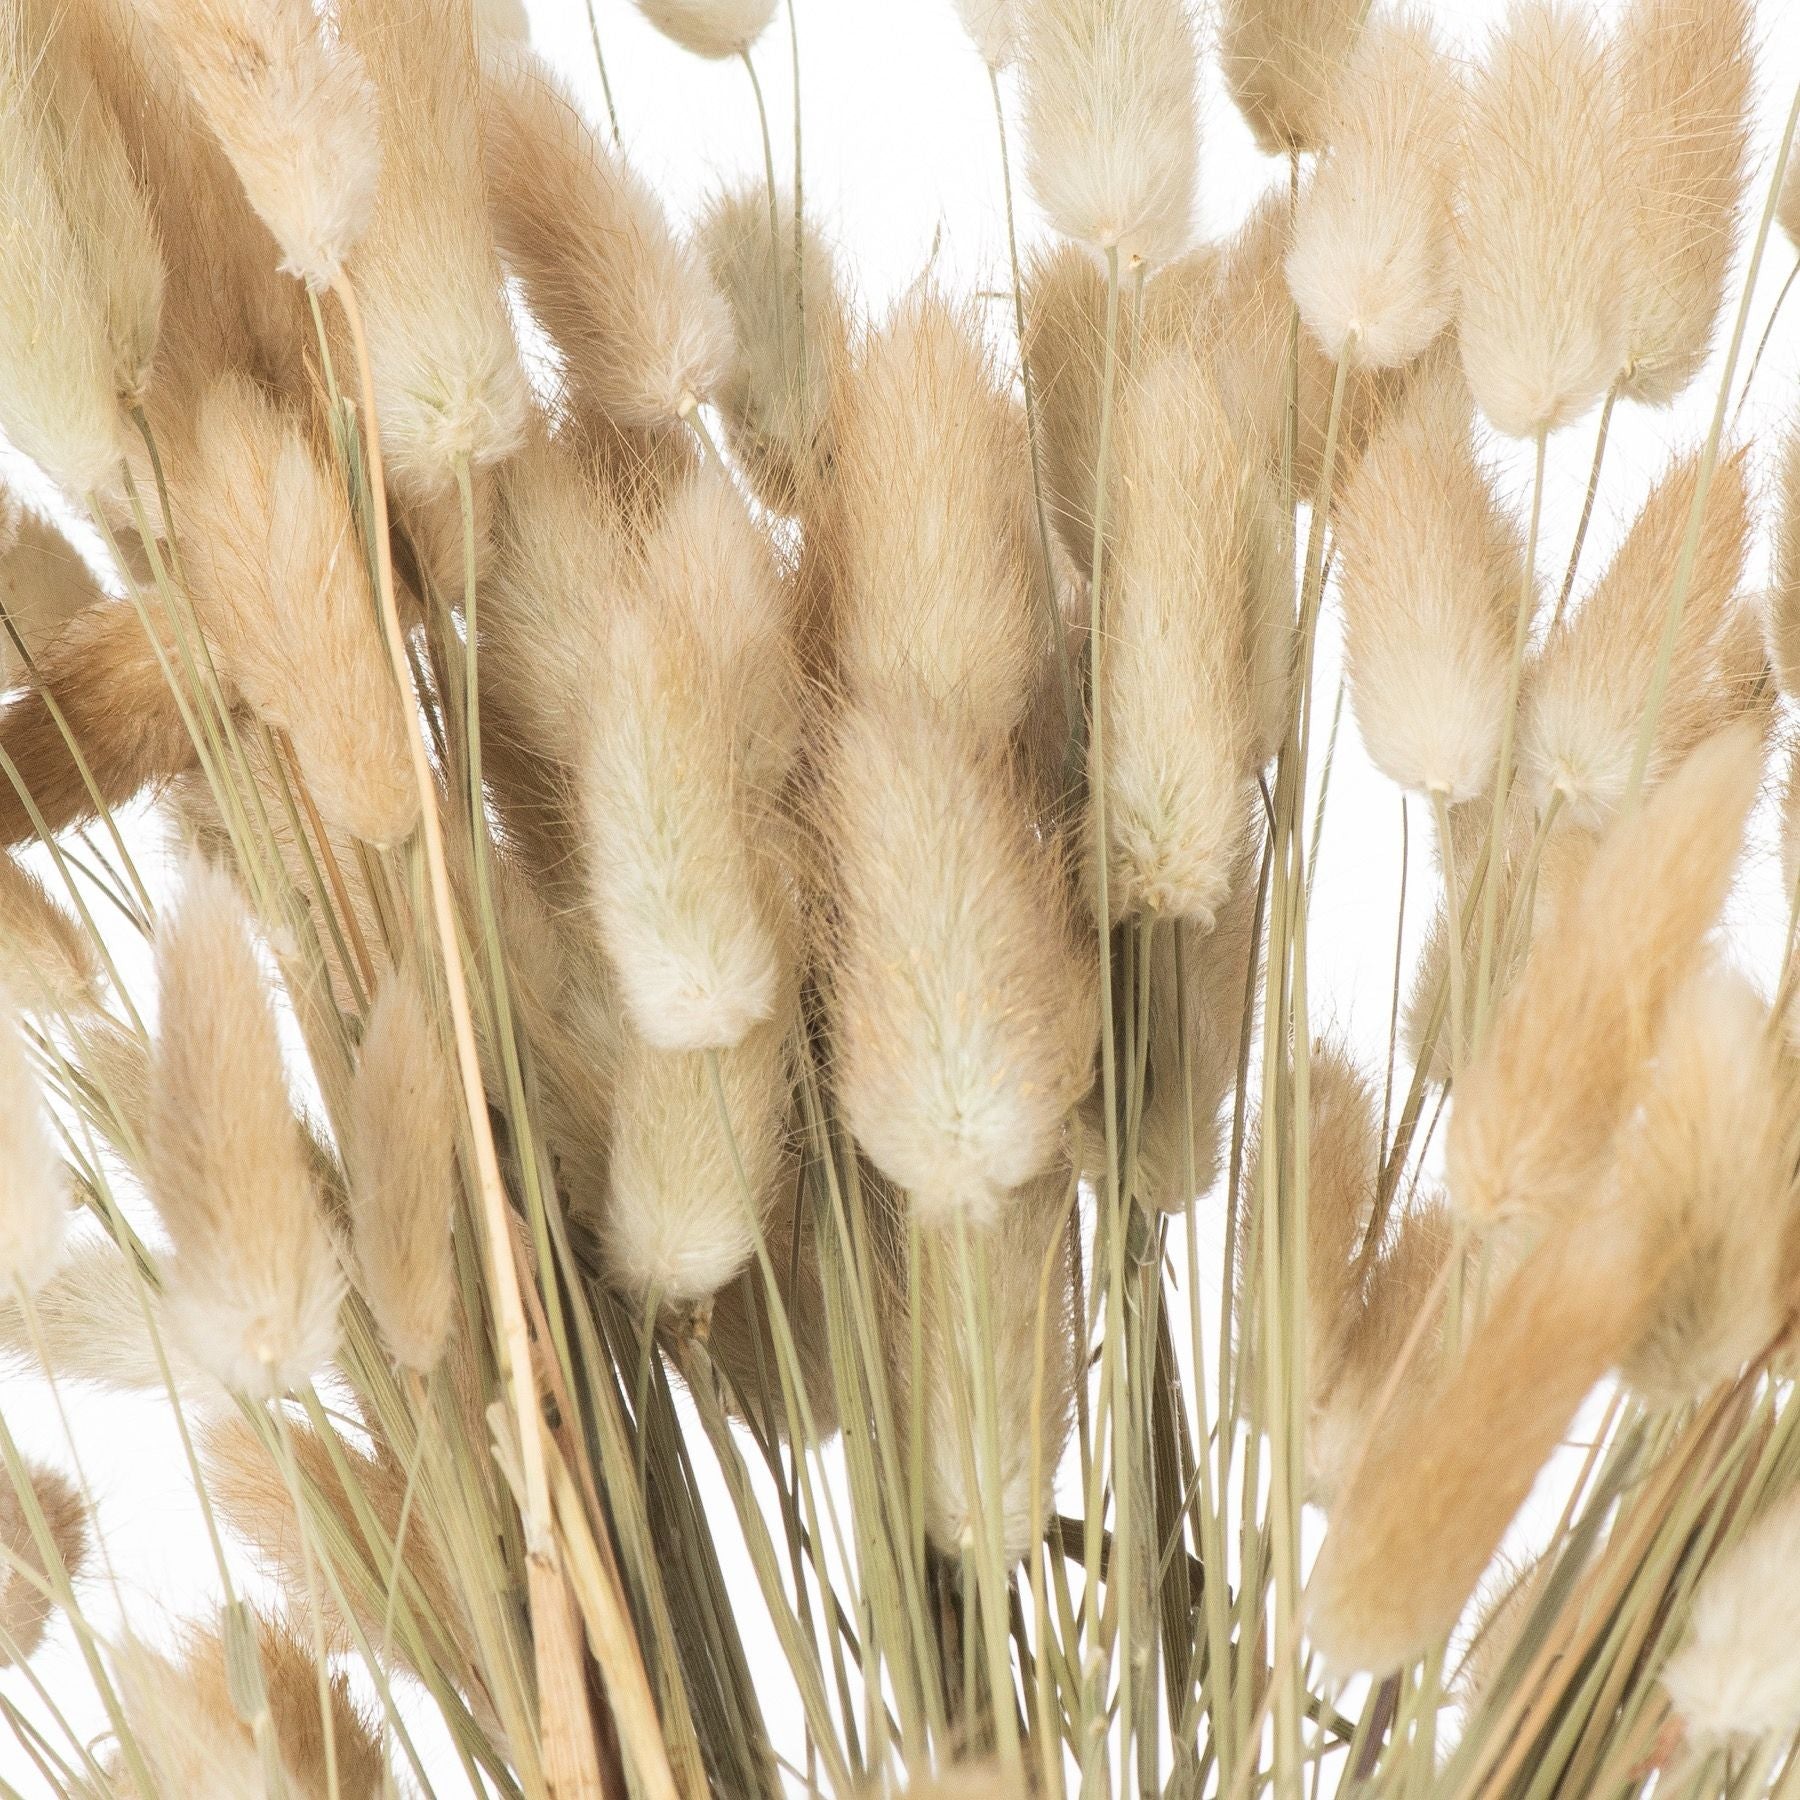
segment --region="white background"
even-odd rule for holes
[[[952,287],[1002,293],[1008,283],[997,142],[987,73],[963,38],[948,0],[797,0],[807,197],[866,305],[877,312],[925,270]],[[145,1404],[72,1389],[66,1396],[117,1577],[99,1569],[87,1588],[90,1616],[108,1631],[124,1616],[153,1640],[213,1603],[215,1580],[172,1430]],[[1347,713],[1336,762],[1312,931],[1315,1022],[1337,1024],[1374,1060],[1384,1049],[1398,887],[1400,800],[1361,757]],[[595,0],[625,150],[683,219],[691,216],[720,185],[761,179],[761,150],[749,83],[741,65],[701,63],[660,38],[625,0]],[[1692,446],[1704,433],[1717,386],[1717,366],[1671,415],[1621,407],[1585,568],[1592,576],[1672,448]],[[1199,232],[1226,232],[1285,170],[1257,153],[1207,60]],[[1764,0],[1755,202],[1758,209],[1800,67],[1800,7]],[[534,44],[604,123],[589,19],[582,0],[527,0]],[[1542,569],[1560,570],[1568,550],[1592,448],[1592,419],[1573,426],[1552,444]],[[1781,909],[1766,832],[1736,911],[1738,941],[1766,984],[1772,983]],[[1800,360],[1800,302],[1779,326],[1743,426],[1764,441],[1791,410]],[[0,1402],[29,1451],[68,1466],[64,1435],[42,1386],[21,1375],[0,1381]],[[755,53],[774,125],[777,170],[791,170],[793,99],[785,18],[779,18]],[[80,1663],[62,1629],[33,1668],[73,1718],[100,1729]],[[1499,0],[1438,0],[1431,10],[1450,41],[1472,53],[1503,8]],[[1751,307],[1742,371],[1794,254],[1777,236]],[[1431,895],[1423,818],[1414,817],[1410,921],[1423,928]],[[0,1726],[0,1779],[27,1795],[49,1792]],[[25,1674],[0,1674],[0,1693],[35,1712]],[[1020,232],[1026,245],[1043,237],[1043,227],[1020,184]],[[1502,460],[1508,491],[1521,498],[1530,473],[1515,452]],[[1011,310],[996,298],[995,342],[1007,344]],[[757,1611],[749,1572],[738,1569],[747,1615]],[[1327,698],[1335,683],[1335,645],[1326,631]]]

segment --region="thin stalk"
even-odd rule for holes
[[[1552,630],[1560,623],[1573,589],[1595,506],[1614,413],[1620,394],[1620,383],[1616,380],[1606,394],[1597,432],[1596,442],[1582,509],[1565,574],[1551,620]]]

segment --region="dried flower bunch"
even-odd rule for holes
[[[48,1387],[61,1436],[0,1426],[0,1764],[56,1794],[189,1800],[760,1795],[1762,1795],[1800,1783],[1800,1662],[1789,1591],[1800,1540],[1800,1031],[1793,1006],[1800,867],[1800,433],[1760,446],[1732,411],[1761,273],[1800,231],[1800,157],[1755,157],[1754,0],[1516,0],[1472,59],[1404,0],[1225,0],[1206,35],[1187,0],[961,0],[958,10],[1050,236],[1014,256],[1001,308],[924,275],[891,307],[865,305],[763,127],[768,177],[680,221],[529,45],[516,8],[458,0],[6,0],[0,30],[0,432],[43,482],[0,501],[0,1340],[15,1384]],[[1320,1008],[1309,926],[1342,695],[1368,758],[1434,837],[1429,926],[1400,931],[1384,1068]],[[205,1609],[162,1614],[82,1456],[94,1389],[169,1408],[217,1578]],[[1213,55],[1272,176],[1222,242],[1197,233],[1201,72]],[[636,0],[649,24],[702,59],[777,54],[775,0]],[[1721,921],[1755,850],[1762,790],[1781,808],[1786,947],[1767,967]],[[1601,569],[1580,567],[1618,406],[1666,462]],[[1558,543],[1545,504],[1550,440],[1599,415],[1580,528]],[[1666,423],[1704,377],[1718,392],[1697,442]]]

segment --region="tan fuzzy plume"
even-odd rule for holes
[[[1362,35],[1338,82],[1331,110],[1330,146],[1297,211],[1286,273],[1303,320],[1330,356],[1362,366],[1399,367],[1417,358],[1450,322],[1455,306],[1453,242],[1456,160],[1464,97],[1461,79],[1424,17],[1403,15],[1374,22]]]
[[[1117,427],[1117,524],[1097,700],[1105,730],[1093,734],[1102,762],[1089,776],[1105,789],[1111,906],[1116,917],[1139,913],[1194,919],[1209,927],[1226,895],[1246,824],[1246,788],[1257,762],[1259,706],[1253,687],[1253,629],[1249,572],[1246,493],[1248,474],[1206,361],[1195,345],[1160,356],[1134,375]]]
[[[1695,453],[1676,462],[1662,479],[1590,597],[1552,631],[1527,673],[1519,730],[1519,774],[1541,810],[1556,794],[1570,819],[1599,827],[1623,804],[1650,700],[1702,469]],[[1712,474],[1647,772],[1656,780],[1721,720],[1737,710],[1732,692],[1719,690],[1720,652],[1739,610],[1734,604],[1748,549],[1751,520],[1746,459],[1741,452],[1722,460]]]
[[[31,869],[11,855],[0,858],[0,980],[25,1011],[80,1015],[97,1009],[106,979],[94,940],[79,920],[55,901]]]
[[[53,1601],[42,1585],[48,1579],[54,1586],[59,1574],[73,1580],[81,1574],[90,1549],[91,1525],[88,1510],[75,1485],[55,1470],[28,1462],[23,1469],[33,1497],[29,1503],[10,1478],[0,1484],[0,1597],[0,1664],[23,1663],[41,1646],[53,1614]],[[41,1512],[53,1552],[53,1560],[47,1563],[31,1519],[33,1507]],[[15,1557],[26,1569],[14,1567]]]
[[[1020,25],[1021,0],[955,0],[957,16],[980,57],[990,70],[997,72],[1007,67],[1017,56]]]
[[[791,197],[782,197],[772,238],[766,195],[754,185],[721,196],[708,210],[699,227],[699,244],[713,281],[730,311],[736,347],[717,398],[725,419],[731,449],[764,503],[778,511],[794,513],[817,487],[831,461],[831,400],[847,356],[844,308],[833,251],[809,221],[803,221],[797,250]]]
[[[356,1278],[390,1352],[403,1367],[426,1374],[439,1363],[453,1323],[456,1294],[451,1228],[454,1171],[453,1138],[449,1128],[457,1102],[452,1072],[419,981],[405,970],[394,970],[384,981],[369,1012],[351,1093],[351,1111],[344,1144]]]
[[[793,1179],[784,1157],[792,1078],[792,1001],[727,1050],[668,1053],[628,1035],[619,1057],[608,1194],[599,1225],[607,1271],[623,1290],[639,1299],[653,1295],[670,1306],[704,1301],[749,1264],[780,1183]]]
[[[926,705],[851,707],[829,752],[829,839],[836,853],[837,942],[829,978],[837,1092],[852,1131],[877,1166],[908,1193],[924,1220],[991,1219],[1008,1191],[1042,1173],[1057,1150],[1065,1116],[1091,1085],[1096,1019],[1089,960],[1078,952],[1067,913],[1067,886],[1053,852],[1034,839],[1000,757]]]
[[[1789,1489],[1707,1568],[1694,1593],[1692,1608],[1681,1642],[1662,1676],[1677,1715],[1704,1747],[1743,1745],[1791,1733],[1800,1720],[1800,1643],[1792,1629],[1791,1580],[1800,1551],[1800,1495]]]
[[[476,57],[468,0],[340,0],[338,15],[345,42],[360,55],[376,90],[381,130],[381,174],[371,219],[352,253],[350,272],[365,318],[385,458],[404,484],[428,495],[449,489],[459,457],[484,465],[518,448],[530,414],[530,396],[516,351],[486,211]]]
[[[1471,388],[1488,419],[1505,435],[1528,438],[1566,425],[1596,400],[1623,366],[1626,348],[1625,281],[1631,229],[1627,167],[1615,78],[1585,9],[1567,0],[1520,0],[1493,39],[1473,85],[1466,142],[1460,252],[1460,339]]]
[[[1461,1361],[1413,1405],[1385,1423],[1331,1512],[1329,1532],[1308,1586],[1308,1630],[1314,1647],[1336,1672],[1386,1672],[1424,1653],[1454,1627],[1513,1517],[1583,1400],[1629,1342],[1645,1298],[1644,1253],[1640,1240],[1605,1213],[1581,1215],[1549,1231],[1497,1294]]]
[[[52,1275],[62,1250],[68,1219],[68,1178],[54,1137],[42,1090],[28,1056],[15,997],[0,991],[0,1292],[8,1296],[37,1288]]]
[[[284,269],[320,291],[334,284],[372,212],[381,156],[374,94],[356,53],[340,40],[322,35],[318,14],[307,0],[151,0],[145,10],[170,42],[197,105],[231,161],[251,204],[281,248]]]
[[[1611,1160],[1616,1131],[1641,1090],[1645,1062],[1670,1000],[1693,967],[1729,887],[1761,771],[1762,747],[1755,730],[1738,724],[1703,745],[1643,805],[1611,827],[1569,902],[1535,941],[1516,985],[1499,1007],[1484,1046],[1459,1079],[1446,1142],[1450,1199],[1465,1216],[1483,1221],[1515,1215],[1555,1216],[1589,1195]]]
[[[0,555],[0,608],[8,628],[0,638],[0,677],[10,686],[25,679],[24,663],[11,634],[16,631],[26,653],[35,658],[71,619],[102,599],[102,593],[85,561],[61,531],[34,512],[21,510],[10,545]],[[5,499],[0,495],[0,514],[4,514]]]
[[[1641,1110],[1622,1141],[1617,1179],[1621,1204],[1639,1210],[1650,1236],[1667,1251],[1669,1268],[1653,1294],[1645,1330],[1624,1361],[1625,1380],[1652,1406],[1681,1406],[1732,1375],[1773,1341],[1785,1315],[1781,1259],[1769,1254],[1793,1210],[1790,1142],[1795,1120],[1766,1007],[1747,978],[1722,966],[1699,969],[1671,1003],[1656,1048],[1656,1060]]]
[[[1625,266],[1626,326],[1622,394],[1649,404],[1671,403],[1701,369],[1712,343],[1738,234],[1749,137],[1749,112],[1754,86],[1752,0],[1633,0],[1618,25],[1617,55],[1630,169],[1627,187],[1635,226]]]
[[[1197,56],[1193,25],[1186,0],[1037,0],[1024,12],[1021,51],[1027,182],[1057,231],[1095,251],[1117,254],[1121,267],[1167,263],[1182,252],[1190,236],[1198,149]]]
[[[613,151],[602,145],[543,65],[528,53],[487,59],[484,84],[487,182],[494,228],[505,262],[521,282],[527,301],[564,359],[564,379],[575,395],[625,427],[670,423],[721,388],[732,354],[731,318],[699,257],[676,237],[651,189]]]
[[[385,846],[405,839],[419,815],[402,701],[380,639],[362,550],[342,485],[327,469],[304,431],[245,380],[227,376],[209,388],[201,404],[193,453],[179,464],[174,490],[187,524],[188,562],[196,606],[224,673],[267,721],[289,733],[304,777],[327,821],[359,838]]]
[[[663,34],[692,53],[713,60],[746,54],[767,28],[775,13],[775,0],[635,0],[645,17]]]
[[[1393,416],[1381,425],[1342,489],[1336,520],[1347,664],[1357,722],[1373,762],[1402,787],[1461,803],[1485,791],[1491,783],[1509,701],[1511,642],[1521,591],[1523,552],[1518,535],[1474,452],[1472,404],[1452,353],[1435,353]]]
[[[1358,0],[1224,0],[1219,26],[1221,62],[1231,96],[1250,125],[1259,147],[1271,154],[1320,150],[1326,143],[1330,106],[1340,71],[1355,42],[1365,9]]]
[[[1022,719],[1038,664],[1034,652],[1043,633],[1042,559],[1034,538],[1024,420],[1000,387],[970,315],[930,290],[913,292],[866,345],[838,409],[830,550],[840,594],[837,639],[841,678],[856,696],[919,692],[968,722],[985,741],[996,741]]]
[[[192,1355],[231,1389],[265,1397],[302,1387],[334,1354],[342,1280],[335,1248],[320,1208],[304,1137],[292,1110],[274,1017],[241,901],[228,874],[190,855],[179,904],[161,925],[156,945],[160,1011],[152,1074],[148,1181],[176,1251],[168,1279],[171,1313]]]

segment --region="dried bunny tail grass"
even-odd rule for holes
[[[1589,599],[1552,631],[1527,673],[1519,727],[1519,774],[1541,809],[1557,794],[1571,820],[1600,826],[1623,805],[1652,690],[1703,464],[1697,452],[1677,461],[1662,479]],[[1656,779],[1729,713],[1732,696],[1717,691],[1718,652],[1737,610],[1733,604],[1744,567],[1752,524],[1746,455],[1741,451],[1719,462],[1710,481],[1648,772]]]
[[[564,357],[564,379],[573,390],[622,426],[653,426],[677,420],[720,389],[732,356],[731,318],[699,257],[676,237],[653,191],[618,155],[600,143],[569,98],[534,56],[489,57],[484,82],[487,183],[495,232],[506,263],[518,277],[532,310]]]
[[[68,1178],[52,1130],[43,1092],[27,1053],[24,1031],[13,995],[0,990],[0,1184],[0,1294],[37,1289],[52,1275],[62,1251],[68,1222]]]
[[[1373,762],[1399,785],[1459,804],[1490,786],[1508,705],[1511,643],[1524,557],[1513,521],[1498,501],[1474,450],[1472,404],[1452,352],[1435,353],[1344,482],[1336,520],[1348,670],[1356,719]]]
[[[665,1052],[628,1035],[618,1057],[608,1191],[598,1224],[605,1264],[613,1281],[632,1296],[678,1306],[707,1300],[750,1263],[780,1187],[793,1173],[786,1154],[786,1127],[793,1082],[794,1001],[790,994],[775,1017],[755,1027],[734,1047],[719,1051]]]
[[[577,775],[582,815],[590,835],[590,887],[597,923],[635,1029],[649,1042],[664,1051],[695,1051],[733,1046],[777,1009],[788,959],[780,896],[753,835],[756,817],[742,788],[730,672],[712,659],[688,621],[657,611],[650,595],[628,599],[613,620],[604,662],[593,672],[593,713]]]
[[[176,1251],[168,1280],[170,1312],[191,1354],[232,1390],[267,1397],[303,1386],[335,1353],[342,1280],[336,1250],[320,1209],[304,1138],[290,1101],[275,1020],[237,888],[227,873],[190,854],[180,902],[158,932],[159,1024],[151,1071],[149,1184]]]
[[[1460,342],[1471,388],[1488,419],[1505,435],[1529,438],[1564,426],[1596,400],[1625,363],[1625,279],[1632,228],[1618,96],[1608,58],[1585,9],[1567,0],[1522,0],[1506,17],[1473,84],[1465,145],[1460,241],[1461,283]]]
[[[10,630],[0,633],[0,677],[10,685],[25,678],[22,663],[11,636],[16,631],[27,653],[35,658],[69,621],[104,598],[92,572],[73,545],[54,524],[29,510],[20,510],[10,545],[0,555],[0,609]]]
[[[838,402],[828,550],[839,592],[835,639],[843,683],[856,696],[919,692],[968,723],[985,742],[999,741],[1026,712],[1043,626],[1037,585],[1043,567],[1032,536],[1030,481],[1023,419],[999,383],[971,313],[926,288],[913,291],[867,342]]]
[[[1245,794],[1259,754],[1248,570],[1247,471],[1201,348],[1191,343],[1157,356],[1134,375],[1120,407],[1117,430],[1117,518],[1097,705],[1104,721],[1103,762],[1089,777],[1105,787],[1111,905],[1116,917],[1142,913],[1212,922],[1229,886],[1246,825]]]
[[[369,1012],[351,1092],[344,1146],[356,1280],[390,1352],[402,1366],[425,1374],[437,1366],[450,1335],[457,1299],[451,1227],[453,1201],[455,1089],[451,1070],[423,991],[413,974],[398,968],[383,981]]]
[[[193,98],[229,158],[253,207],[280,246],[284,269],[318,291],[332,286],[371,217],[381,160],[374,92],[354,50],[323,32],[311,0],[151,0],[146,9],[175,52]]]
[[[1224,0],[1219,28],[1221,63],[1231,97],[1250,125],[1259,147],[1270,154],[1320,150],[1327,140],[1332,101],[1340,71],[1355,44],[1365,8],[1361,0]]]
[[[1768,637],[1773,664],[1783,691],[1790,699],[1800,697],[1800,419],[1782,429],[1777,456],[1773,559],[1768,598]]]
[[[0,709],[0,745],[48,830],[53,833],[95,817],[95,804],[46,696],[55,701],[108,809],[123,806],[146,788],[170,781],[195,766],[196,753],[177,704],[133,605],[109,601],[84,610],[47,644],[37,660],[37,685],[19,692]],[[0,780],[0,840],[11,846],[29,842],[37,835],[37,825],[10,778]]]
[[[1059,1145],[1065,1117],[1091,1086],[1097,1022],[1092,974],[1073,937],[1067,879],[1055,851],[1034,835],[1004,759],[928,706],[917,703],[849,707],[828,750],[826,806],[838,911],[828,977],[838,1097],[852,1132],[878,1168],[907,1192],[924,1222],[992,1219],[1006,1193],[1044,1172]]]
[[[1464,98],[1462,80],[1424,17],[1404,14],[1375,22],[1363,33],[1342,74],[1331,106],[1330,149],[1298,208],[1285,270],[1303,320],[1328,353],[1359,366],[1398,367],[1413,361],[1447,327],[1455,309],[1453,241],[1456,158]]]
[[[981,1549],[991,1508],[999,1514],[1001,1558],[1010,1565],[1031,1552],[1052,1510],[1052,1486],[1072,1420],[1074,1386],[1081,1368],[1068,1246],[1071,1217],[1068,1177],[1054,1168],[1018,1196],[1003,1225],[968,1230],[959,1245],[958,1229],[934,1225],[921,1238],[919,1338],[923,1356],[923,1393],[913,1396],[913,1324],[903,1310],[889,1325],[896,1419],[910,1419],[916,1410],[923,1426],[924,1525],[934,1547],[949,1558]],[[981,1392],[990,1382],[999,1469],[984,1468]],[[979,1342],[970,1345],[964,1269],[970,1275]]]
[[[833,251],[803,214],[797,252],[792,196],[782,196],[772,236],[766,194],[753,184],[720,196],[708,209],[698,228],[698,242],[709,272],[730,313],[736,347],[716,396],[725,420],[731,449],[765,505],[790,514],[809,505],[832,462],[832,402],[848,355],[844,303]]]
[[[1586,1396],[1626,1348],[1642,1312],[1646,1288],[1645,1251],[1638,1236],[1607,1213],[1586,1213],[1559,1224],[1542,1239],[1497,1294],[1459,1363],[1409,1408],[1377,1428],[1373,1447],[1360,1457],[1336,1505],[1308,1587],[1308,1630],[1313,1645],[1335,1672],[1386,1672],[1422,1654],[1451,1631],[1534,1481]]]
[[[250,1732],[228,1700],[222,1707],[202,1691],[182,1665],[129,1634],[111,1648],[114,1683],[134,1744],[159,1787],[200,1800],[216,1800],[268,1792],[261,1759]],[[149,1800],[139,1793],[135,1781],[121,1766],[112,1778],[108,1800]]]
[[[388,0],[338,0],[342,36],[361,56],[375,87],[380,111],[382,172],[370,221],[351,255],[350,273],[363,308],[385,459],[404,485],[430,495],[449,488],[459,458],[481,465],[505,457],[520,445],[532,410],[529,390],[519,362],[487,216],[476,56],[468,0],[420,0],[403,8]]]
[[[378,845],[398,844],[417,823],[418,801],[409,761],[404,705],[381,644],[360,543],[341,483],[325,468],[303,428],[245,379],[228,375],[209,387],[200,406],[193,452],[178,461],[173,490],[192,526],[185,545],[195,604],[225,674],[261,716],[288,733],[305,779],[328,823]]]
[[[1193,22],[1186,0],[1037,0],[1023,13],[1021,54],[1027,180],[1056,231],[1096,251],[1117,255],[1121,266],[1167,263],[1183,251],[1191,234],[1198,146],[1197,53]]]
[[[747,54],[774,17],[776,0],[636,0],[639,10],[663,34],[694,55],[716,60]]]
[[[1013,62],[1018,54],[1022,7],[1021,0],[954,0],[955,10],[964,30],[986,66],[997,73]]]
[[[1800,1722],[1800,1642],[1792,1628],[1792,1575],[1800,1553],[1800,1495],[1789,1489],[1717,1557],[1700,1577],[1682,1641],[1661,1674],[1677,1716],[1706,1747],[1743,1744],[1791,1733]]]
[[[1024,272],[1025,356],[1035,384],[1044,487],[1051,518],[1070,557],[1085,571],[1092,556],[1092,509],[1104,358],[1105,278],[1088,253],[1077,245],[1062,243],[1035,252]],[[1121,364],[1128,360],[1131,337],[1122,333]],[[1146,300],[1160,282],[1154,281],[1146,287]]]
[[[82,924],[55,901],[35,873],[14,856],[0,857],[0,980],[25,1011],[83,1015],[97,1011],[107,979],[93,938]]]
[[[1619,24],[1616,50],[1631,171],[1627,188],[1634,230],[1626,265],[1626,356],[1620,390],[1623,395],[1652,405],[1672,402],[1704,365],[1715,332],[1740,223],[1754,85],[1753,0],[1634,0]]]
[[[1460,1076],[1446,1144],[1450,1196],[1463,1215],[1482,1222],[1521,1213],[1552,1217],[1581,1201],[1608,1166],[1618,1128],[1641,1088],[1646,1058],[1670,1000],[1692,968],[1728,890],[1761,771],[1762,746],[1756,731],[1740,723],[1702,745],[1643,805],[1611,827],[1569,901],[1534,942],[1516,985],[1499,1006],[1484,1046]]]
[[[1785,1314],[1783,1271],[1768,1246],[1779,1239],[1795,1195],[1788,1148],[1796,1120],[1767,1007],[1746,977],[1723,967],[1701,968],[1672,1001],[1657,1043],[1655,1065],[1641,1109],[1622,1140],[1617,1177],[1621,1203],[1638,1211],[1651,1237],[1670,1252],[1670,1268],[1654,1292],[1644,1332],[1623,1362],[1624,1379],[1652,1406],[1683,1405],[1733,1375],[1774,1339]]]
[[[31,1509],[11,1478],[0,1482],[0,1604],[0,1665],[26,1662],[42,1644],[54,1613],[54,1603],[42,1583],[59,1571],[72,1581],[81,1574],[92,1543],[92,1520],[76,1485],[55,1469],[27,1462],[23,1470],[53,1549],[53,1560],[47,1563],[32,1524]],[[26,1567],[16,1568],[13,1558]]]

